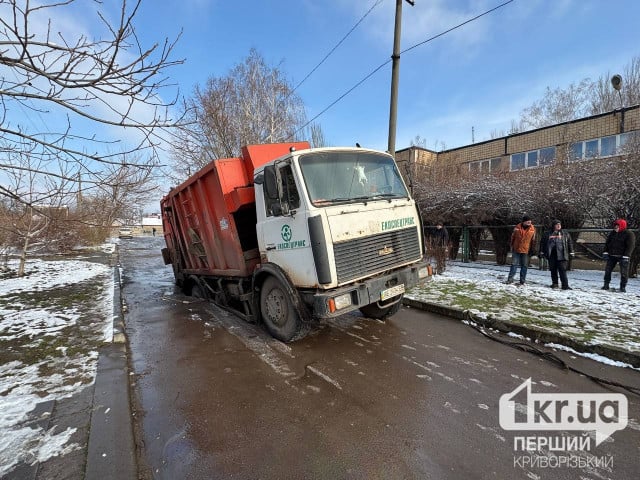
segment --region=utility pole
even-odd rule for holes
[[[395,145],[396,137],[397,115],[398,87],[399,79],[400,50],[401,28],[402,8],[403,0],[396,0],[395,24],[394,31],[394,42],[392,58],[392,69],[391,92],[390,107],[389,124],[388,147],[388,152],[395,157]],[[414,0],[404,0],[411,5],[414,6]]]

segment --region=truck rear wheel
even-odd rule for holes
[[[379,303],[374,303],[360,308],[361,313],[365,316],[371,318],[383,320],[393,315],[399,311],[402,305],[402,301],[403,295],[395,302],[387,306],[380,306]]]
[[[191,290],[191,296],[195,298],[204,299],[208,298],[207,297],[203,289],[198,283],[194,284]]]
[[[273,277],[267,278],[262,286],[260,294],[260,308],[262,318],[268,330],[272,336],[282,341],[286,342],[290,341],[298,336],[302,329],[302,322],[284,288],[278,280]]]

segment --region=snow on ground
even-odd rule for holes
[[[27,264],[27,276],[19,278],[3,274],[0,278],[0,436],[0,478],[20,463],[32,464],[85,447],[68,442],[75,428],[56,433],[53,424],[46,432],[29,414],[38,404],[72,396],[94,383],[100,342],[111,341],[114,290],[112,269],[107,262],[114,245],[105,245],[102,254],[87,252],[73,259],[46,260],[30,260]],[[15,271],[16,263],[10,262],[9,267]]]
[[[556,290],[550,288],[551,280],[549,271],[543,271],[533,267],[528,270],[526,286],[505,283],[509,267],[486,264],[451,262],[443,275],[435,275],[431,281],[410,291],[406,296],[412,299],[466,309],[483,318],[501,319],[558,333],[589,344],[602,344],[640,353],[640,322],[637,317],[640,312],[640,281],[636,278],[630,279],[625,293],[619,292],[619,273],[614,270],[611,285],[615,290],[603,291],[603,270],[575,270],[568,272],[569,284],[573,290]]]

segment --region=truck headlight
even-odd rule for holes
[[[349,306],[352,304],[351,297],[351,293],[347,293],[329,299],[329,309],[331,313],[340,310]]]

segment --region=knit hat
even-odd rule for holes
[[[555,225],[563,223],[560,220],[556,219],[555,218],[552,222],[552,227],[555,227]]]
[[[524,217],[523,215],[522,221],[523,223],[531,220],[531,218],[529,216],[525,215]]]
[[[622,219],[618,219],[613,222],[614,227],[616,225],[620,226],[619,227],[619,232],[620,232],[624,231],[627,227],[627,223],[626,220]]]

